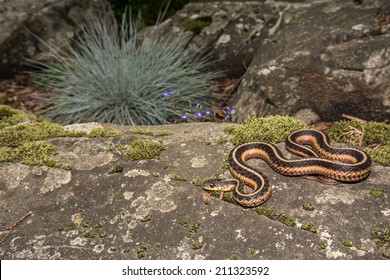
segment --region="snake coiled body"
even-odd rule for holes
[[[363,180],[370,174],[371,166],[371,158],[364,151],[354,148],[338,149],[330,146],[328,137],[320,131],[306,129],[294,132],[287,137],[286,142],[286,149],[290,152],[305,157],[298,159],[286,159],[281,152],[275,145],[265,142],[251,142],[242,144],[237,146],[230,152],[228,160],[229,166],[229,170],[235,179],[215,180],[208,180],[203,183],[203,189],[208,190],[233,191],[233,199],[242,206],[249,207],[258,206],[267,200],[271,194],[271,186],[266,176],[261,172],[251,167],[247,163],[248,159],[257,158],[263,159],[272,169],[283,175],[292,176],[316,176],[320,178],[324,177],[333,182],[357,182]],[[249,186],[253,191],[248,193],[245,186]]]

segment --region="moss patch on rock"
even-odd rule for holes
[[[340,121],[333,124],[333,126],[326,131],[331,140],[338,142],[361,146],[368,146],[367,153],[371,156],[373,160],[383,165],[388,166],[390,165],[390,124],[378,122],[371,122],[363,123],[356,121]]]
[[[57,148],[53,145],[47,142],[41,141],[59,137],[89,137],[93,138],[100,137],[108,137],[119,136],[118,132],[107,130],[103,128],[97,128],[88,133],[81,131],[69,131],[60,125],[49,121],[43,118],[27,114],[19,110],[4,105],[0,105],[0,162],[19,162],[28,165],[43,165],[53,167],[62,168],[68,170],[71,168],[69,164],[58,162],[48,158],[56,154]]]
[[[146,159],[157,158],[160,154],[161,152],[164,148],[163,144],[152,141],[135,140],[131,143],[129,147],[125,152],[124,154],[125,158],[132,160],[137,160]]]
[[[51,159],[49,158],[57,153],[57,147],[47,142],[41,141],[36,141],[32,142],[28,142],[21,145],[14,149],[1,147],[0,150],[0,162],[19,162],[23,164],[30,165],[36,165],[53,167],[60,168],[67,170],[71,170],[71,166],[69,164],[63,163]]]
[[[230,140],[233,144],[239,144],[247,142],[256,141],[264,141],[269,142],[276,143],[284,141],[287,136],[294,131],[305,128],[307,126],[303,122],[294,118],[286,116],[276,116],[264,117],[260,118],[255,116],[251,116],[244,121],[241,125],[230,125],[226,126],[224,130],[225,132],[234,135]]]
[[[209,16],[205,16],[203,17],[199,17],[195,19],[189,19],[183,22],[182,24],[183,28],[187,31],[191,31],[197,34],[198,33],[200,33],[202,29],[208,26],[212,23],[212,18]]]

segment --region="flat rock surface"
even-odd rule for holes
[[[72,164],[72,171],[45,167],[29,166],[13,163],[0,163],[0,220],[1,240],[8,233],[7,228],[31,210],[32,214],[17,224],[9,235],[0,245],[0,259],[226,259],[230,258],[251,259],[384,259],[390,255],[389,247],[377,245],[371,234],[375,227],[382,229],[390,226],[389,177],[389,168],[374,163],[372,173],[365,181],[355,184],[323,185],[315,181],[283,176],[273,172],[262,160],[251,160],[251,164],[262,170],[269,178],[273,187],[272,196],[261,206],[295,219],[297,225],[290,227],[278,221],[256,213],[255,209],[246,209],[213,197],[209,204],[205,203],[205,191],[192,183],[193,179],[205,180],[220,171],[226,157],[233,145],[228,142],[221,144],[227,136],[223,131],[224,124],[210,123],[193,123],[150,127],[152,131],[169,130],[173,134],[166,136],[148,136],[129,133],[134,127],[112,127],[123,132],[122,136],[114,138],[60,138],[48,140],[60,148],[56,159]],[[132,161],[106,149],[113,145],[128,145],[136,139],[151,139],[162,142],[165,148],[158,159]],[[370,191],[376,188],[384,190],[385,197],[380,199],[371,196]],[[123,166],[123,173],[107,174],[113,165]],[[316,228],[317,234],[301,228],[310,223]],[[309,202],[315,209],[309,212],[302,207]],[[172,180],[172,174],[176,174],[181,180]],[[353,243],[351,247],[343,245],[347,240]]]

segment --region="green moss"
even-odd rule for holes
[[[237,144],[254,141],[264,141],[276,143],[284,141],[286,137],[294,131],[307,127],[302,121],[286,116],[273,116],[262,118],[251,116],[245,120],[241,125],[230,125],[226,126],[224,130],[226,133],[233,134],[231,141],[233,144]]]
[[[129,133],[135,134],[148,135],[152,136],[153,134],[152,130],[143,128],[138,128],[134,130]]]
[[[27,142],[32,141],[43,140],[51,138],[68,136],[69,134],[61,125],[57,124],[50,123],[49,121],[43,120],[43,121],[31,123],[23,123],[12,126],[6,127],[0,130],[0,146],[10,146],[15,147]]]
[[[234,253],[232,253],[232,255],[227,259],[232,260],[239,260],[240,259],[238,255]]]
[[[160,130],[156,132],[155,136],[167,136],[172,135],[172,132],[171,132],[167,130]]]
[[[370,190],[369,194],[374,198],[379,199],[383,199],[385,197],[384,190],[378,188],[374,188]]]
[[[203,244],[197,241],[193,241],[191,245],[191,249],[194,250],[198,250],[202,248]]]
[[[248,255],[254,256],[256,252],[257,251],[253,248],[248,248],[247,251]]]
[[[140,258],[144,258],[147,250],[148,250],[148,246],[146,245],[140,245],[137,249],[137,257]]]
[[[310,203],[304,203],[306,204],[302,204],[304,205],[302,206],[305,211],[314,211],[315,209],[315,207]]]
[[[0,147],[0,162],[14,162],[15,160],[15,155],[12,149],[7,147]]]
[[[384,144],[389,141],[390,137],[390,124],[383,123],[379,122],[369,122],[364,124],[360,122],[356,121],[340,121],[335,123],[326,131],[331,140],[338,142],[351,144],[356,145],[361,145],[366,146],[374,144]]]
[[[31,165],[46,166],[60,168],[67,170],[70,170],[70,165],[56,161],[49,158],[56,154],[58,148],[47,142],[41,141],[34,141],[25,143],[14,149],[6,148],[0,148],[0,161],[17,162],[27,165]]]
[[[367,152],[371,157],[373,161],[374,161],[385,166],[390,166],[390,141],[376,149],[368,149]]]
[[[95,238],[96,234],[94,232],[88,231],[84,233],[84,237],[87,238]]]
[[[116,136],[117,132],[113,132],[103,129],[94,129],[90,134],[80,131],[68,131],[58,124],[52,123],[45,119],[33,116],[7,106],[0,105],[0,162],[19,162],[28,165],[44,165],[44,166],[60,168],[67,170],[71,169],[71,165],[53,160],[49,158],[57,153],[57,148],[51,144],[41,140],[44,140],[59,137],[79,137],[83,136],[94,137],[107,137]]]
[[[127,150],[124,155],[127,159],[134,160],[148,159],[155,158],[159,156],[164,147],[161,143],[158,143],[151,141],[136,140],[132,142]]]
[[[99,233],[99,237],[103,239],[104,238],[106,238],[108,234],[107,233],[106,231],[102,231]]]
[[[122,173],[123,171],[123,167],[118,165],[115,165],[111,167],[107,173],[110,174],[118,173]]]
[[[0,129],[2,129],[6,127],[15,125],[22,122],[30,122],[35,119],[34,118],[33,116],[28,115],[25,113],[19,110],[4,105],[0,105]]]
[[[317,233],[317,230],[315,226],[309,223],[305,223],[307,224],[303,224],[301,227],[302,229],[313,233]]]
[[[208,26],[212,23],[212,18],[209,16],[205,16],[203,17],[199,17],[195,19],[189,19],[183,22],[182,24],[183,28],[187,31],[191,31],[195,33],[200,33],[202,29]]]
[[[226,137],[222,137],[218,139],[217,142],[217,143],[221,145],[226,143],[230,140]]]
[[[100,222],[98,223],[93,227],[98,228],[103,228],[104,223],[105,222],[101,220],[102,221],[98,221]]]
[[[346,240],[342,240],[341,243],[343,246],[348,247],[352,247],[353,245],[352,241],[345,239]]]
[[[189,229],[189,233],[194,234],[192,233],[197,233],[200,227],[201,223],[199,222],[197,223],[195,223],[191,225]]]
[[[319,249],[322,250],[326,249],[327,247],[327,243],[323,242],[322,242],[318,244]]]
[[[150,222],[152,219],[152,215],[150,213],[146,214],[146,215],[142,217],[140,221],[143,222]]]
[[[295,219],[292,218],[283,213],[275,213],[275,211],[271,208],[259,207],[255,210],[257,214],[266,216],[267,217],[272,220],[281,222],[289,227],[292,227],[296,225],[296,223]]]
[[[198,178],[194,178],[191,182],[194,186],[200,187],[202,184],[201,180],[197,177]]]
[[[189,228],[190,226],[190,225],[187,220],[183,219],[182,218],[179,222],[179,224],[186,228]]]
[[[373,230],[372,231],[372,237],[376,242],[378,246],[385,246],[390,247],[390,227],[385,228],[381,229],[376,226],[378,225],[375,225]]]
[[[183,176],[178,175],[174,172],[173,172],[169,174],[169,178],[172,180],[181,181],[186,181],[187,179]]]
[[[357,121],[340,121],[333,124],[331,128],[327,130],[327,133],[331,139],[337,142],[345,143],[355,145],[370,146],[374,146],[374,148],[367,149],[367,153],[371,156],[374,161],[386,166],[390,165],[390,124],[378,122],[369,122],[364,124]]]

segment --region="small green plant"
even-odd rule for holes
[[[352,247],[353,245],[352,241],[345,239],[341,241],[341,244],[346,247]]]
[[[306,126],[302,121],[295,119],[291,117],[283,116],[273,116],[261,118],[255,116],[251,116],[244,120],[241,125],[229,125],[224,128],[225,133],[234,134],[230,141],[234,144],[239,144],[247,142],[256,141],[264,141],[276,143],[284,141],[287,136],[294,131],[306,127]]]
[[[194,178],[191,182],[193,185],[198,187],[201,186],[201,182],[202,183],[200,179],[197,177],[198,178]]]
[[[152,130],[144,128],[138,128],[136,129],[131,131],[132,134],[135,134],[148,135],[152,136],[153,134]]]
[[[108,6],[102,8],[98,14],[86,16],[86,22],[82,29],[82,33],[78,41],[65,52],[49,43],[41,42],[47,45],[53,58],[53,63],[35,63],[43,69],[40,80],[43,87],[47,87],[52,90],[44,96],[42,110],[47,117],[60,123],[89,122],[94,121],[102,123],[132,124],[161,124],[175,121],[188,110],[192,100],[201,100],[208,108],[212,103],[210,96],[213,81],[220,74],[206,70],[210,58],[201,52],[196,52],[186,47],[191,35],[170,37],[163,31],[160,25],[162,15],[158,18],[156,26],[144,41],[138,33],[141,23],[140,18],[136,19],[128,14],[124,14],[120,28]],[[176,92],[172,98],[164,98],[164,92],[172,89]]]
[[[255,255],[256,251],[254,248],[248,248],[247,250],[248,254],[252,256]]]
[[[172,132],[168,130],[160,130],[156,132],[155,136],[167,136],[172,135]]]
[[[302,206],[305,211],[314,211],[315,209],[315,207],[310,203],[304,203],[306,204],[302,204],[304,205]]]
[[[384,190],[377,188],[372,188],[369,193],[373,198],[379,199],[383,199],[385,197]]]
[[[318,248],[321,250],[323,250],[327,248],[327,243],[323,242],[322,242],[318,244]]]
[[[309,223],[306,223],[301,226],[302,229],[313,233],[317,233],[317,229],[314,225]]]
[[[390,247],[390,227],[385,228],[381,229],[376,225],[375,225],[373,230],[372,231],[372,238],[377,242],[378,246],[386,246]]]
[[[275,213],[275,212],[272,208],[258,207],[257,207],[255,211],[257,214],[266,216],[267,217],[272,220],[281,222],[289,227],[292,227],[296,225],[296,223],[295,219],[292,218],[283,213]]]
[[[193,241],[191,245],[191,249],[196,250],[198,250],[202,248],[203,244],[197,241]]]
[[[161,143],[159,143],[152,141],[151,141],[136,140],[132,142],[127,150],[124,155],[127,159],[134,160],[148,159],[155,158],[159,156],[164,147]]]
[[[202,29],[208,26],[212,23],[212,18],[209,16],[203,16],[205,17],[200,17],[193,19],[189,19],[183,22],[182,24],[185,30],[194,32],[195,34],[200,33]]]
[[[237,254],[233,253],[232,253],[230,257],[227,259],[232,260],[239,260],[240,258]]]
[[[143,222],[150,222],[152,219],[152,215],[150,213],[146,214],[146,215],[142,217],[140,221]]]
[[[140,258],[144,258],[147,250],[148,250],[148,246],[144,244],[142,245],[140,245],[137,249],[137,257]]]
[[[187,181],[187,179],[183,176],[178,175],[174,172],[173,171],[170,175],[169,173],[169,177],[171,180],[182,181]]]
[[[111,167],[107,173],[109,174],[122,173],[123,171],[123,167],[118,165],[115,165]]]
[[[327,133],[331,139],[337,142],[345,143],[362,146],[374,146],[374,148],[370,148],[366,150],[373,160],[381,164],[386,166],[390,165],[390,124],[378,122],[369,122],[364,124],[357,121],[340,121],[335,123],[331,128],[327,130]]]
[[[95,238],[96,234],[94,232],[88,231],[84,233],[84,237],[87,238]]]

